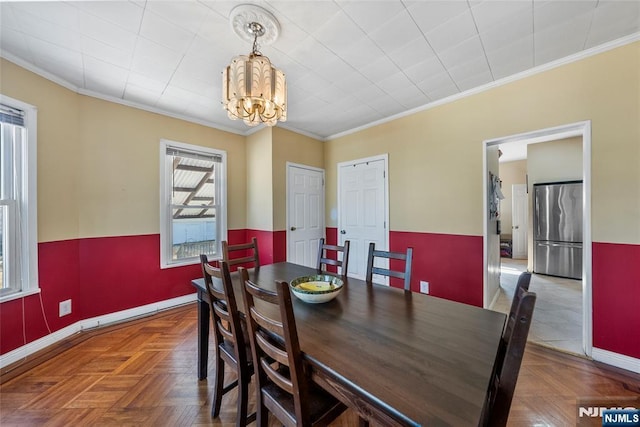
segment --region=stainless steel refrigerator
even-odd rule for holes
[[[582,247],[583,225],[583,197],[581,180],[568,182],[541,184],[535,184],[533,188],[534,210],[533,214],[534,260],[534,272],[542,274],[578,279],[582,279]]]

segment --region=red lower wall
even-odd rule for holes
[[[6,353],[81,320],[193,293],[190,281],[201,274],[199,265],[163,269],[159,267],[159,235],[143,235],[84,239],[39,243],[39,269],[41,293],[4,303],[0,306],[0,354]],[[640,359],[640,341],[636,336],[640,328],[640,245],[593,243],[593,305],[594,347]],[[482,237],[426,233],[396,232],[390,232],[390,251],[404,251],[408,247],[414,248],[411,289],[417,292],[420,280],[429,280],[431,295],[478,306],[482,306]],[[228,239],[231,244],[245,242],[255,235],[258,239],[262,265],[286,260],[286,231],[269,232],[257,230],[229,230]],[[58,303],[72,298],[72,315],[58,317]],[[337,228],[326,229],[327,243],[337,244]]]
[[[156,235],[127,236],[92,238],[40,243],[38,247],[40,293],[3,303],[0,308],[0,354],[4,354],[56,331],[82,320],[162,301],[192,293],[191,280],[201,275],[200,265],[160,269],[160,238]],[[258,237],[261,263],[267,264],[286,260],[286,231],[270,232],[243,229],[227,231],[229,244],[245,243],[254,236]],[[72,299],[72,314],[62,317],[58,316],[59,302]]]
[[[600,243],[592,243],[592,257],[593,261],[592,274],[593,322],[593,345],[598,348],[630,356],[636,358],[640,358],[640,245]]]
[[[390,241],[389,250],[396,252],[405,252],[408,247],[413,247],[411,290],[415,292],[419,292],[419,282],[423,280],[429,282],[431,295],[482,307],[483,277],[482,237],[441,234],[391,231],[389,237]],[[337,228],[327,228],[327,241],[332,244],[337,244]],[[402,287],[404,283],[392,282],[391,286]],[[403,266],[395,267],[392,263],[391,268],[402,270]]]

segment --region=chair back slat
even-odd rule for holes
[[[413,248],[408,248],[406,253],[393,252],[377,250],[375,248],[375,243],[371,242],[369,245],[367,264],[366,280],[368,283],[372,283],[373,277],[374,274],[397,278],[404,280],[404,289],[410,291]],[[376,258],[384,258],[392,260],[404,261],[405,267],[404,271],[397,271],[387,268],[375,267],[374,264]]]
[[[259,257],[257,238],[253,237],[251,242],[233,245],[229,245],[227,241],[222,241],[223,260],[227,262],[229,266],[242,265],[246,267],[254,267],[256,268],[260,266]]]
[[[319,241],[317,265],[317,270],[322,270],[322,265],[328,266],[328,265],[340,267],[340,275],[346,276],[348,272],[348,266],[350,243],[347,239],[342,246],[336,245],[326,244],[324,238],[320,238]],[[336,259],[330,258],[329,259],[327,250],[336,252]],[[339,254],[343,254],[340,260]]]
[[[263,333],[257,333],[256,336],[256,342],[260,347],[262,351],[270,358],[284,365],[289,366],[288,353],[282,347],[266,337]]]
[[[295,393],[294,392],[294,386],[291,379],[281,374],[279,370],[275,369],[268,359],[264,358],[261,361],[261,366],[271,381],[277,385],[277,386],[291,394]]]
[[[495,427],[506,426],[518,376],[524,354],[537,296],[532,292],[524,291],[516,308],[514,317],[515,321],[510,333],[506,338],[506,350],[503,356],[503,360],[496,360],[496,368],[488,395],[483,425]]]

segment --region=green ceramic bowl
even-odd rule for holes
[[[343,280],[331,275],[320,274],[316,275],[306,276],[296,278],[290,283],[290,287],[295,296],[305,302],[312,303],[323,303],[331,300],[339,294],[343,286]]]

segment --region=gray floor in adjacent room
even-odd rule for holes
[[[584,355],[582,348],[582,281],[535,274],[532,277],[529,290],[537,293],[537,300],[529,336],[529,341],[574,354]],[[505,258],[501,258],[501,284],[500,295],[491,309],[502,312],[508,313],[510,307],[517,278],[521,272],[526,271],[528,261]]]

